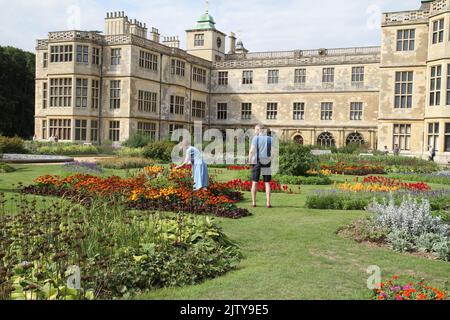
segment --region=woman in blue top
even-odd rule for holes
[[[208,188],[209,181],[208,170],[206,163],[203,159],[202,152],[198,148],[191,146],[186,140],[183,144],[183,148],[186,153],[186,158],[183,164],[175,168],[181,168],[186,165],[191,164],[193,173],[194,183],[194,189],[195,191]]]

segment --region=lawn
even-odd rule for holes
[[[367,299],[371,297],[366,284],[368,276],[365,270],[372,265],[380,266],[384,279],[393,275],[408,276],[418,280],[425,279],[431,284],[450,292],[450,270],[448,262],[428,260],[405,254],[400,254],[387,249],[371,247],[342,238],[335,233],[337,229],[366,214],[361,211],[337,211],[304,209],[307,191],[331,187],[304,186],[300,195],[276,194],[272,197],[274,208],[270,209],[263,207],[251,208],[249,194],[245,193],[245,200],[239,205],[252,211],[253,216],[237,220],[217,219],[227,234],[241,247],[245,257],[238,269],[222,277],[192,287],[161,289],[136,298],[141,299],[306,299]],[[46,174],[63,174],[62,166],[15,166],[19,169],[16,173],[0,174],[0,192],[12,193],[16,192],[13,184],[19,183],[30,184],[34,178]],[[220,179],[229,180],[237,177],[238,173],[212,169],[212,174],[217,174]],[[126,175],[126,171],[118,171],[108,170],[106,174]],[[260,204],[264,204],[263,194],[260,194]],[[353,177],[344,177],[349,180]],[[433,185],[439,188],[444,186]]]

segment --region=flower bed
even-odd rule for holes
[[[393,193],[385,192],[359,192],[343,191],[335,189],[329,190],[317,190],[308,194],[306,203],[306,207],[312,209],[346,210],[364,210],[372,201],[383,202],[391,195],[398,205],[404,196],[410,196],[416,199],[427,199],[430,201],[431,209],[434,211],[444,211],[449,209],[450,205],[450,190],[416,191],[399,190]]]
[[[387,281],[380,284],[380,289],[375,289],[373,292],[374,300],[393,300],[397,301],[408,300],[444,300],[447,298],[446,294],[442,291],[436,288],[427,285],[422,281],[418,283],[409,282],[406,284],[401,282],[398,276],[394,276],[392,279]]]
[[[371,176],[363,179],[361,183],[357,177],[353,183],[346,182],[339,185],[339,190],[343,191],[358,192],[395,192],[400,190],[419,191],[431,191],[431,187],[427,184],[423,182],[412,183],[408,183],[404,182],[399,179],[392,179],[384,177],[378,176],[380,177]]]
[[[206,280],[215,278],[235,268],[242,257],[239,249],[209,217],[191,216],[181,214],[166,216],[154,212],[128,211],[123,205],[117,204],[113,206],[103,202],[99,202],[89,208],[62,201],[46,201],[19,197],[7,206],[0,206],[0,300],[80,300],[129,298],[147,291],[167,287],[174,287],[198,284]],[[68,276],[80,274],[80,289],[68,288]],[[4,195],[0,194],[0,205],[4,200]]]
[[[211,214],[222,217],[239,218],[250,215],[247,210],[239,208],[234,204],[242,199],[242,194],[233,190],[228,186],[211,180],[208,190],[193,191],[191,174],[189,170],[184,169],[180,170],[155,166],[146,168],[136,176],[127,179],[114,176],[104,178],[96,176],[81,174],[73,175],[65,178],[51,175],[41,177],[35,180],[36,184],[22,189],[24,193],[46,196],[55,196],[75,199],[87,205],[95,198],[100,198],[110,201],[119,201],[126,204],[130,209],[182,212],[196,214]]]
[[[229,188],[235,190],[249,192],[251,191],[253,183],[252,181],[246,181],[239,179],[234,180],[230,181],[225,185]],[[294,194],[293,190],[286,185],[281,185],[279,182],[275,181],[271,181],[270,184],[271,189],[273,193],[285,193]],[[259,181],[257,185],[257,191],[260,192],[264,192],[266,191],[265,187],[265,183],[263,181]]]
[[[349,164],[341,162],[334,164],[330,165],[321,165],[320,168],[323,171],[329,171],[335,174],[349,175],[364,176],[374,174],[386,174],[384,167],[380,165],[360,164],[362,165],[353,164]]]
[[[103,173],[103,168],[96,163],[87,162],[73,161],[75,162],[68,163],[64,165],[64,170],[70,172],[80,173],[84,173],[88,174],[91,173],[95,174],[99,174]]]

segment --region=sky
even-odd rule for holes
[[[300,49],[333,48],[380,45],[380,24],[382,12],[409,10],[414,10],[420,8],[420,0],[242,0],[209,0],[209,11],[216,21],[216,28],[227,34],[234,32],[242,39],[246,48],[253,52],[264,51],[276,51]],[[79,30],[94,30],[103,31],[106,12],[117,11],[124,11],[128,17],[147,23],[147,27],[157,27],[163,36],[179,36],[185,49],[185,30],[194,27],[199,16],[205,12],[207,4],[205,0],[26,0],[0,0],[0,46],[10,45],[29,51],[34,51],[36,39],[46,39],[48,31]]]

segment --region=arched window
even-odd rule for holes
[[[300,135],[296,135],[293,139],[294,142],[301,145],[304,145],[304,140],[302,136]]]
[[[353,133],[348,136],[346,142],[347,145],[353,144],[364,145],[365,143],[364,138],[361,134],[356,132],[357,133]]]
[[[336,144],[336,142],[332,134],[328,132],[327,132],[320,134],[317,140],[317,144],[320,146],[325,147],[334,147]]]

